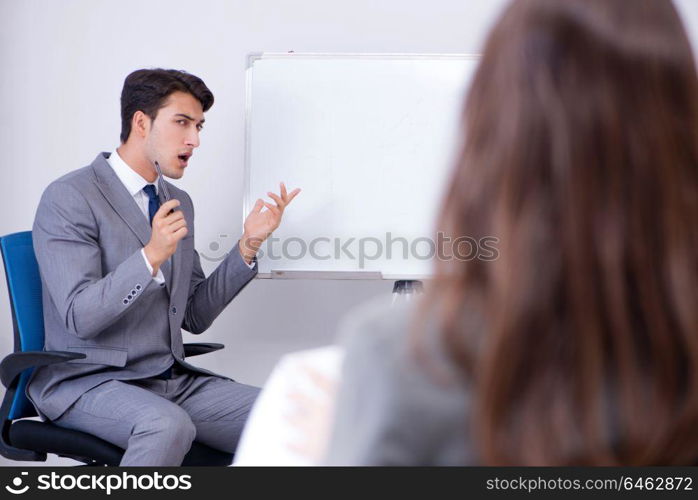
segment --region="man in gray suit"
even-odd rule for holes
[[[189,194],[165,182],[172,199],[164,201],[154,164],[157,160],[165,177],[181,178],[198,143],[205,113],[213,103],[213,95],[200,78],[181,71],[156,69],[135,71],[126,78],[121,97],[121,144],[114,153],[100,153],[90,165],[65,175],[48,186],[41,199],[33,228],[34,246],[42,277],[46,349],[84,353],[86,358],[36,369],[26,392],[42,416],[61,426],[94,434],[125,449],[121,465],[179,466],[194,440],[232,453],[258,389],[188,364],[184,358],[181,328],[195,334],[201,334],[257,273],[255,255],[263,241],[280,223],[284,208],[300,191],[287,192],[282,183],[280,195],[269,193],[275,204],[258,200],[244,223],[244,232],[237,246],[207,279],[194,246],[194,211]]]

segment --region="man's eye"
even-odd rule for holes
[[[202,125],[198,125],[197,127],[198,131],[202,131],[204,127]]]
[[[178,120],[177,123],[182,125],[186,125],[186,120],[182,119],[183,120]]]

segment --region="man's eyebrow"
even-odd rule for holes
[[[174,116],[177,116],[185,118],[191,121],[196,121],[194,118],[182,113],[179,113]],[[205,121],[206,120],[202,118],[199,122],[201,124],[203,124]]]

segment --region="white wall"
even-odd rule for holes
[[[483,36],[506,0],[340,0],[62,0],[0,0],[0,230],[1,235],[30,228],[41,192],[49,182],[68,171],[89,164],[98,152],[116,148],[120,131],[119,96],[124,77],[134,69],[145,67],[181,68],[202,77],[215,94],[216,102],[208,114],[202,143],[179,185],[190,192],[197,208],[197,248],[205,250],[222,233],[238,236],[241,232],[242,178],[243,171],[245,55],[259,51],[456,53],[479,52]],[[247,383],[261,385],[281,353],[332,342],[337,321],[348,307],[374,295],[390,293],[392,282],[257,280],[250,284],[203,336],[184,339],[226,343],[227,350],[200,358],[197,363]],[[5,285],[0,286],[0,357],[12,351],[12,327]],[[694,39],[698,36],[698,0],[679,0]],[[71,463],[50,458],[48,464]]]

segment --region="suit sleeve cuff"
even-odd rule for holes
[[[251,270],[255,269],[257,262],[257,256],[255,255],[252,260],[252,262],[248,264],[247,262],[242,255],[242,254],[239,249],[240,241],[239,239],[235,247],[235,250],[240,259],[247,267]]]

